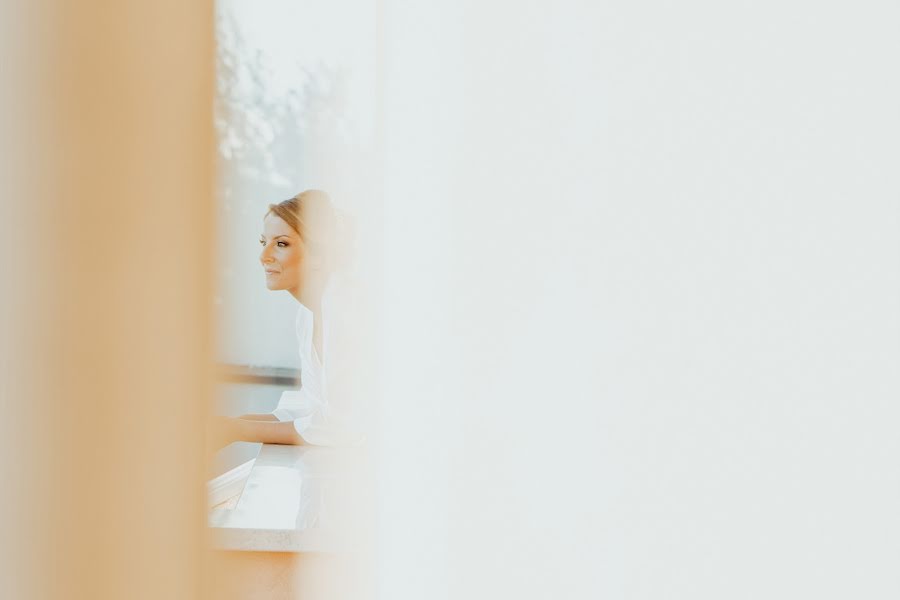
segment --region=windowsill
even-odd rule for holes
[[[221,475],[210,482],[210,509],[208,520],[214,548],[221,550],[287,552],[326,552],[338,550],[339,545],[338,527],[346,525],[347,499],[355,496],[346,493],[351,479],[353,456],[345,450],[312,446],[295,446],[263,444],[257,457]]]
[[[228,383],[271,385],[295,387],[299,384],[299,375],[296,368],[274,367],[228,364],[219,364],[218,369],[218,376],[220,381]]]

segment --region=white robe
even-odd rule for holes
[[[322,357],[317,354],[313,341],[314,323],[314,313],[303,304],[299,306],[296,319],[296,332],[299,346],[301,381],[301,390],[283,393],[278,405],[273,413],[279,421],[293,421],[296,430],[308,444],[327,446],[352,445],[362,442],[363,436],[359,424],[360,416],[351,404],[349,394],[339,392],[329,394],[329,383],[334,384],[336,378],[349,375],[340,371],[335,348],[331,348],[337,337],[334,321],[329,318],[329,294],[323,295],[322,318],[323,328]]]

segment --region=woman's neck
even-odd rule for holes
[[[308,292],[295,295],[295,297],[301,304],[317,315],[321,310],[322,301],[321,297],[321,293],[315,293]]]
[[[303,283],[302,289],[289,291],[295,298],[299,302],[314,313],[317,314],[321,312],[322,299],[325,281],[323,280],[314,280]]]

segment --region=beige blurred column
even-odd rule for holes
[[[203,425],[209,402],[212,340],[209,311],[213,253],[213,8],[211,2],[55,2],[46,0],[4,3],[0,11],[4,55],[1,158],[4,193],[0,218],[3,276],[0,361],[2,498],[0,502],[0,598],[171,599],[205,597],[203,571]]]

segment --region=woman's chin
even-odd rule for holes
[[[266,285],[267,289],[271,291],[279,291],[286,290],[290,291],[295,288],[283,280],[272,278],[274,279],[266,279]]]

